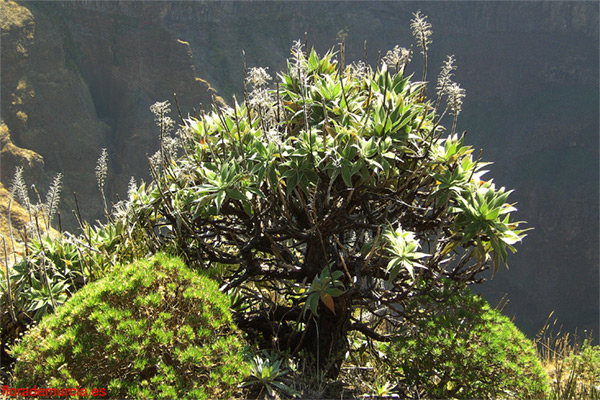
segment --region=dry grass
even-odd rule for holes
[[[562,327],[556,327],[556,320],[550,323],[552,315],[551,313],[547,322],[537,335],[536,340],[539,355],[542,361],[543,365],[551,380],[551,399],[600,399],[600,346],[593,346],[592,333],[585,331],[583,336],[579,336],[577,331],[573,334],[562,331]]]

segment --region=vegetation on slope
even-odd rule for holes
[[[167,101],[152,106],[159,127],[161,148],[149,160],[153,180],[147,184],[131,181],[128,198],[115,205],[105,224],[90,225],[80,219],[81,236],[66,234],[55,240],[38,234],[25,257],[9,269],[1,298],[12,327],[19,328],[57,310],[59,317],[47,318],[11,351],[22,360],[16,370],[17,383],[33,372],[39,380],[65,379],[67,383],[93,382],[91,361],[63,371],[67,356],[87,344],[92,355],[105,345],[114,346],[102,371],[112,392],[133,397],[174,394],[145,375],[150,365],[165,365],[165,370],[151,369],[151,376],[165,375],[172,390],[211,390],[219,385],[187,361],[201,354],[180,348],[172,333],[158,332],[175,320],[163,308],[179,304],[177,284],[159,283],[170,275],[153,264],[139,263],[127,270],[118,266],[161,252],[178,255],[190,268],[215,278],[231,300],[232,320],[252,346],[250,369],[243,384],[249,396],[275,395],[313,397],[360,396],[366,392],[341,384],[363,367],[379,364],[382,351],[389,362],[369,381],[376,395],[484,397],[518,394],[533,397],[544,393],[546,376],[532,356],[531,346],[510,323],[467,294],[457,301],[467,285],[483,281],[483,271],[506,264],[509,250],[526,235],[510,214],[517,210],[508,200],[510,190],[499,188],[485,176],[484,163],[455,131],[465,91],[452,80],[454,58],[448,56],[432,96],[428,97],[426,66],[419,82],[405,72],[413,52],[396,46],[372,67],[362,62],[344,66],[342,45],[339,62],[333,50],[322,57],[299,42],[294,45],[287,70],[279,74],[274,88],[265,69],[253,68],[246,71],[244,103],[233,99],[232,108],[215,103],[211,111],[185,120],[176,132]],[[47,369],[27,362],[27,349],[43,331],[61,338],[39,351],[55,352]],[[411,23],[425,67],[431,38],[430,24],[418,12]],[[110,374],[119,372],[119,351],[130,351],[140,368],[124,381]],[[97,308],[108,307],[105,314],[125,321],[113,327],[90,307],[80,309],[66,299],[73,294]],[[451,337],[445,336],[445,326],[464,322],[460,314],[467,308],[472,328]],[[126,308],[137,302],[163,311],[147,321],[133,317],[137,311]],[[469,354],[474,364],[492,363],[479,372],[456,364],[456,357]],[[147,354],[131,336],[133,331],[149,333],[148,345],[159,344]],[[96,172],[103,199],[107,159],[103,151]],[[456,351],[441,368],[435,364],[440,345]],[[67,327],[53,321],[69,320],[82,313],[88,322]],[[415,375],[405,361],[411,357],[421,362]],[[51,219],[50,206],[40,201],[40,209]],[[201,283],[185,278],[194,294]],[[423,332],[431,333],[429,342],[421,344]],[[221,374],[219,383],[235,384]],[[364,342],[366,351],[357,351],[357,342]],[[124,307],[114,309],[112,299]]]
[[[54,387],[105,388],[111,398],[228,398],[235,394],[242,377],[247,374],[248,366],[243,357],[243,346],[239,333],[233,324],[229,310],[230,300],[219,291],[216,283],[187,269],[179,260],[160,254],[151,259],[124,266],[118,266],[107,276],[82,288],[53,314],[47,316],[12,348],[12,355],[17,358],[14,379],[15,387]]]

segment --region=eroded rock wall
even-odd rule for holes
[[[107,148],[109,155],[109,173],[106,186],[107,197],[117,202],[117,193],[124,194],[130,177],[147,178],[147,156],[157,150],[158,136],[149,107],[153,102],[168,99],[173,103],[173,94],[177,93],[185,114],[200,103],[209,104],[211,95],[210,86],[196,75],[190,45],[161,26],[162,8],[136,2],[128,15],[127,4],[99,2],[97,10],[83,3],[23,2],[2,1],[1,5],[2,25],[2,118],[10,134],[10,146],[3,146],[2,181],[8,187],[15,166],[20,164],[10,149],[23,148],[35,153],[35,162],[41,165],[36,173],[26,175],[28,183],[44,189],[57,172],[64,173],[64,187],[61,205],[63,225],[72,230],[77,226],[71,210],[75,207],[72,193],[76,191],[83,217],[91,220],[103,217],[102,202],[95,178],[94,170],[101,148]]]

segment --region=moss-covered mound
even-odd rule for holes
[[[474,295],[468,289],[452,295],[447,303],[437,306],[433,300],[429,309],[415,306],[415,310],[406,310],[413,314],[415,323],[414,329],[387,347],[388,356],[393,366],[392,372],[406,398],[415,395],[433,398],[547,398],[549,380],[542,367],[533,344],[509,319],[495,310],[491,310],[486,301]]]
[[[180,260],[160,254],[152,259],[117,268],[112,274],[83,288],[61,307],[56,314],[48,316],[13,348],[12,353],[17,359],[15,371],[15,387],[56,387],[105,388],[109,398],[222,398],[234,395],[238,384],[248,372],[248,367],[242,356],[242,342],[232,323],[228,298],[220,293],[216,283],[187,269]]]

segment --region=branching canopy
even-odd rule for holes
[[[178,156],[173,147],[164,145],[153,160],[153,184],[131,191],[130,219],[148,218],[157,242],[174,244],[177,250],[219,276],[223,289],[237,296],[235,306],[238,325],[261,340],[296,351],[306,349],[314,330],[322,332],[317,347],[322,351],[332,351],[332,341],[355,329],[377,340],[387,340],[391,328],[407,323],[402,303],[420,296],[433,296],[441,286],[470,284],[481,279],[481,273],[492,265],[495,272],[525,234],[509,216],[516,208],[506,200],[510,192],[483,178],[485,164],[456,132],[456,93],[445,92],[447,102],[425,97],[425,82],[415,82],[403,72],[410,57],[405,49],[394,65],[387,65],[388,56],[374,70],[364,64],[340,65],[332,51],[321,57],[296,43],[286,71],[278,74],[275,85],[267,86],[270,77],[263,68],[247,71],[244,103],[234,99],[232,107],[215,106],[201,117],[187,119],[180,135],[182,153]],[[448,110],[454,111],[453,129],[447,133],[441,123]],[[324,338],[329,330],[337,331],[329,341]],[[447,87],[458,88],[448,80]]]

